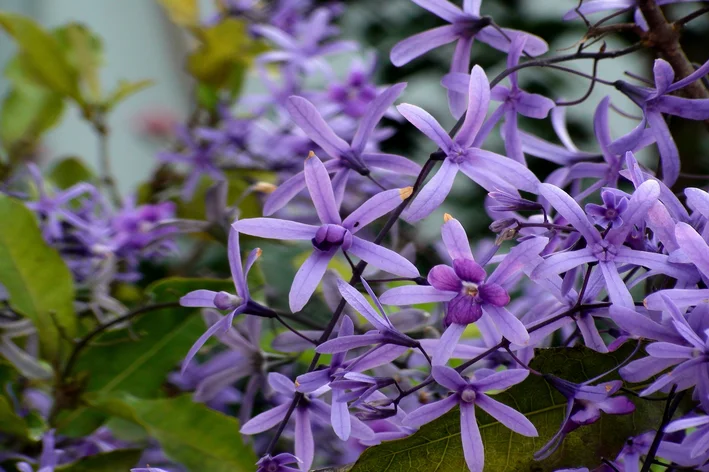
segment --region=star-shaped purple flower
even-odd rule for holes
[[[273,218],[259,218],[245,219],[234,223],[233,228],[242,233],[270,239],[303,240],[310,240],[314,250],[297,272],[290,290],[289,299],[290,308],[294,312],[300,311],[311,297],[323,276],[331,259],[341,250],[354,255],[380,269],[404,277],[416,277],[420,274],[413,264],[397,253],[356,236],[355,233],[371,222],[394,209],[411,194],[412,187],[384,191],[370,198],[343,220],[341,219],[332,184],[326,168],[314,153],[305,161],[304,178],[314,206],[322,225],[317,226]]]

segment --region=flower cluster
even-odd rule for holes
[[[363,450],[394,440],[428,441],[428,431],[454,415],[466,467],[473,472],[484,470],[496,446],[479,423],[483,417],[512,432],[510,441],[539,437],[529,461],[570,460],[563,446],[568,437],[598,426],[605,414],[627,418],[634,434],[594,464],[566,464],[620,470],[648,470],[653,462],[680,470],[709,470],[709,195],[703,186],[683,186],[680,149],[667,118],[709,122],[708,62],[698,66],[663,50],[654,61],[651,80],[630,73],[641,85],[587,75],[558,64],[579,59],[604,60],[660,45],[648,8],[680,1],[587,0],[563,17],[568,21],[603,11],[635,11],[633,22],[616,27],[641,36],[636,48],[588,52],[612,15],[591,26],[577,53],[545,59],[548,43],[534,34],[502,27],[481,12],[481,1],[411,0],[446,24],[401,40],[391,49],[390,62],[400,67],[445,44],[456,42],[448,73],[442,79],[450,113],[458,122],[450,133],[424,108],[400,101],[408,84],[376,85],[374,57],[354,59],[344,79],[336,77],[328,57],[358,49],[357,43],[340,39],[335,20],[343,8],[282,0],[267,8],[257,1],[226,1],[208,26],[236,17],[248,23],[248,34],[271,47],[256,58],[252,70],[267,92],[220,99],[207,119],[179,127],[175,147],[157,154],[162,166],[181,172],[179,201],[195,200],[205,177],[218,183],[205,194],[205,221],[181,220],[174,200],[138,204],[133,200],[110,202],[101,186],[81,182],[65,189],[51,189],[35,166],[28,166],[34,188],[20,194],[37,219],[44,240],[62,256],[82,292],[76,303],[97,314],[96,334],[129,320],[116,283],[140,281],[140,263],[161,260],[178,250],[176,234],[193,232],[224,241],[233,288],[213,290],[216,281],[182,280],[190,288],[179,294],[180,314],[199,307],[206,329],[187,339],[180,371],[168,375],[169,387],[194,393],[191,398],[217,412],[239,416],[241,435],[260,458],[255,466],[259,472],[306,472],[323,464],[356,462]],[[77,458],[131,446],[106,427],[78,440],[49,428],[42,436],[42,454],[7,456],[22,471],[52,471]],[[0,354],[30,381],[53,378],[36,347],[41,331],[28,320],[0,313]],[[577,103],[526,91],[525,70],[545,66],[592,81],[589,93]],[[560,354],[575,347],[613,364],[594,374],[570,380],[539,361],[541,349],[552,347]],[[68,400],[30,387],[9,391],[18,416],[36,415],[51,426]],[[490,238],[473,237],[469,217],[450,205],[460,171],[459,188],[487,195],[476,217],[489,216]],[[564,415],[554,428],[535,420],[528,402],[514,400],[533,382],[541,382]],[[428,159],[386,152],[383,143],[399,129],[412,125],[426,140]],[[583,102],[597,151],[581,151],[574,143],[565,121],[565,109]],[[494,78],[472,60],[475,38],[506,56],[506,68]],[[612,130],[609,115],[623,96],[637,107],[634,126],[625,135]],[[174,449],[152,443],[142,459],[171,469]],[[236,199],[226,190],[233,172],[258,176]],[[637,430],[650,402],[666,403],[654,426]],[[557,137],[553,142],[530,132],[532,122],[549,118]],[[245,215],[238,205],[254,192],[261,216]],[[608,87],[617,93],[590,105],[592,87]],[[421,231],[424,222],[435,229],[435,239]],[[503,146],[489,137],[498,130]],[[96,335],[89,330],[81,348]],[[327,86],[311,85],[324,76]],[[162,471],[148,466],[133,471]],[[658,164],[644,158],[655,153]]]

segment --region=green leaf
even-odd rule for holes
[[[0,432],[24,438],[28,437],[29,433],[25,423],[15,412],[12,406],[5,396],[0,395]]]
[[[98,73],[103,61],[103,44],[101,38],[93,33],[88,27],[79,23],[69,23],[53,31],[54,36],[56,37],[65,53],[69,63],[78,73],[80,81],[85,84],[88,91],[88,96],[91,101],[97,101],[101,94],[100,83]]]
[[[541,377],[530,375],[525,381],[493,397],[525,414],[539,431],[539,438],[528,438],[510,431],[480,409],[476,409],[476,416],[485,447],[485,470],[512,472],[517,471],[553,471],[561,468],[585,466],[592,469],[599,465],[601,457],[614,458],[619,453],[628,437],[640,434],[657,427],[661,421],[666,402],[632,398],[637,410],[631,415],[605,415],[596,423],[578,429],[567,436],[561,448],[546,460],[539,462],[533,460],[533,453],[540,449],[556,432],[564,419],[566,399]],[[436,470],[440,472],[466,470],[461,443],[459,410],[455,410],[428,424],[408,438],[384,443],[365,450],[350,472],[427,471]],[[615,367],[631,354],[634,346],[627,345],[613,353],[600,354],[584,347],[539,349],[530,365],[533,369],[575,382],[585,381]],[[604,377],[604,381],[619,378],[616,374]]]
[[[195,29],[194,34],[201,43],[200,47],[188,57],[187,70],[201,82],[220,88],[226,88],[234,94],[238,93],[244,78],[246,70],[251,64],[255,57],[267,49],[263,42],[251,38],[244,22],[240,20],[229,18],[211,27]]]
[[[76,462],[58,467],[54,469],[57,472],[106,472],[127,471],[137,463],[142,455],[142,451],[138,449],[123,449],[94,455],[83,458]]]
[[[199,0],[158,0],[162,7],[166,10],[172,21],[181,26],[195,26],[199,21]]]
[[[83,392],[100,394],[121,393],[146,398],[161,397],[161,388],[166,377],[186,355],[189,349],[206,328],[196,309],[176,307],[152,311],[144,314],[132,324],[130,332],[126,330],[111,331],[100,336],[78,359],[75,371],[87,380]],[[183,295],[195,289],[225,290],[234,291],[233,283],[229,280],[190,279],[170,278],[154,283],[147,290],[155,303],[176,302]],[[92,431],[105,420],[104,415],[86,408],[78,408],[61,414],[58,419],[60,433],[79,437]]]
[[[121,79],[115,89],[110,93],[108,95],[104,102],[104,107],[108,112],[121,102],[133,95],[153,85],[155,81],[148,79],[133,82]]]
[[[28,68],[32,71],[34,77],[46,87],[66,97],[71,97],[79,103],[83,103],[79,88],[77,71],[69,62],[57,39],[43,29],[32,20],[21,15],[5,12],[1,12],[0,17],[0,26],[17,41],[19,48]]]
[[[48,174],[48,178],[60,189],[66,189],[80,182],[91,182],[95,177],[92,171],[77,157],[68,157],[54,164]]]
[[[44,242],[34,214],[21,202],[0,194],[0,221],[12,223],[0,225],[0,282],[8,291],[10,304],[15,310],[31,319],[38,330],[42,357],[51,360],[57,360],[62,336],[57,326],[60,326],[65,336],[74,337],[76,330],[76,317],[73,306],[74,292],[72,275],[59,254]]]
[[[4,98],[0,112],[0,140],[5,148],[12,157],[26,155],[35,149],[39,139],[44,133],[58,124],[65,109],[63,100],[60,95],[46,89],[29,84],[20,87],[16,86],[12,88]]]
[[[143,400],[131,397],[104,399],[97,397],[89,400],[98,408],[105,408],[113,414],[122,416],[143,426],[151,436],[158,440],[167,456],[183,465],[193,472],[229,472],[252,471],[257,460],[252,448],[242,444],[238,421],[234,418],[215,411],[200,403],[194,402],[189,394],[173,398],[154,400]]]

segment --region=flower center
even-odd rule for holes
[[[345,250],[349,249],[352,244],[352,235],[349,230],[339,225],[331,224],[327,224],[320,227],[317,231],[315,236],[312,240],[313,246],[317,249],[325,252],[337,247],[341,247]]]
[[[617,253],[617,248],[605,240],[603,240],[598,243],[593,245],[592,250],[593,254],[599,261],[604,262],[608,262],[613,261]]]
[[[464,295],[472,297],[476,297],[478,295],[479,291],[478,285],[472,282],[465,281],[461,281],[462,285],[461,294]]]
[[[476,393],[472,388],[468,387],[466,387],[460,394],[460,399],[464,402],[468,403],[472,403],[475,401],[476,397]]]
[[[457,144],[454,144],[447,155],[447,157],[450,161],[454,163],[459,164],[466,160],[468,157],[468,150],[463,148]]]
[[[616,209],[614,208],[607,208],[605,212],[605,217],[609,220],[614,220],[618,215],[618,213]]]

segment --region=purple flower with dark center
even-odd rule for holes
[[[315,451],[311,419],[316,419],[325,424],[329,424],[331,416],[331,407],[316,397],[322,394],[327,389],[321,389],[301,398],[294,412],[295,424],[295,449],[296,455],[301,461],[300,470],[304,472],[309,471],[313,461]],[[241,433],[251,435],[266,431],[274,427],[284,420],[294,397],[296,393],[296,386],[291,380],[279,373],[271,372],[268,376],[268,383],[276,393],[279,405],[265,412],[258,415],[241,426]],[[367,439],[373,438],[374,433],[368,426],[355,417],[350,418],[352,437]]]
[[[225,180],[225,176],[219,167],[217,160],[218,145],[214,143],[201,141],[194,138],[186,127],[179,127],[176,131],[177,136],[180,140],[183,148],[181,152],[162,151],[157,154],[157,159],[164,162],[187,165],[189,169],[187,175],[182,192],[182,199],[187,201],[192,198],[202,176],[207,175],[217,181]]]
[[[429,113],[418,107],[408,104],[399,105],[397,109],[405,118],[439,146],[445,155],[441,167],[411,203],[403,215],[408,222],[413,223],[427,216],[441,205],[450,191],[457,173],[461,171],[472,180],[489,191],[501,190],[511,193],[521,190],[536,193],[539,181],[533,173],[516,161],[480,148],[482,144],[480,132],[487,112],[490,95],[489,83],[482,68],[476,65],[472,69],[469,82],[468,105],[463,123],[453,139]]]
[[[390,87],[376,97],[369,105],[360,122],[352,141],[348,143],[338,136],[326,122],[312,103],[303,97],[293,96],[288,100],[287,108],[294,122],[319,146],[325,151],[330,158],[325,164],[328,173],[334,173],[333,184],[335,196],[339,206],[342,201],[349,176],[353,170],[363,175],[368,175],[372,167],[415,177],[421,170],[419,165],[402,156],[371,151],[366,148],[373,131],[386,112],[407,85],[402,83]],[[282,183],[276,191],[272,193],[264,206],[264,214],[268,216],[284,206],[306,187],[305,175],[301,172]]]
[[[540,279],[552,274],[560,274],[583,264],[597,262],[605,280],[611,303],[630,308],[634,307],[634,301],[625,283],[620,276],[616,264],[630,264],[634,266],[642,266],[679,279],[685,279],[692,276],[685,268],[668,262],[668,257],[663,254],[637,250],[624,246],[626,239],[635,226],[642,223],[651,207],[656,203],[660,193],[660,188],[657,182],[650,180],[640,185],[630,198],[623,216],[623,224],[612,228],[603,236],[594,226],[575,200],[558,187],[550,184],[540,184],[540,193],[572,227],[576,229],[586,241],[586,247],[578,250],[558,252],[546,258],[532,273],[532,279]]]
[[[709,452],[709,415],[700,415],[681,419],[673,421],[664,430],[668,433],[697,428],[688,434],[687,440],[692,442],[692,448],[690,452],[691,458],[696,458]]]
[[[489,120],[487,120],[480,132],[480,136],[486,136],[503,115],[505,120],[501,130],[505,146],[507,156],[521,163],[525,162],[518,125],[518,114],[535,119],[544,119],[555,105],[554,101],[544,96],[523,91],[519,86],[517,71],[509,74],[510,86],[497,85],[491,91],[491,98],[502,103],[493,113]],[[467,93],[469,79],[467,74],[459,73],[445,75],[441,82],[443,86],[458,93],[463,99]],[[529,37],[522,35],[518,35],[513,37],[507,59],[507,67],[511,69],[517,65]],[[464,101],[454,109],[461,110],[459,116],[465,111],[465,105]],[[452,112],[456,117],[456,113],[452,107]]]
[[[356,58],[353,62],[346,78],[343,82],[337,82],[330,85],[327,90],[326,95],[329,101],[337,106],[338,111],[350,117],[358,119],[363,117],[368,109],[369,105],[379,94],[378,87],[371,81],[374,70],[375,62],[375,56],[371,55],[368,59],[366,64]]]
[[[251,251],[244,266],[242,266],[238,233],[233,228],[229,234],[227,251],[231,273],[235,288],[236,294],[232,294],[224,291],[218,292],[207,290],[196,290],[187,294],[180,299],[180,305],[187,307],[194,307],[215,308],[220,310],[229,311],[228,315],[212,325],[192,346],[183,362],[182,371],[184,372],[190,361],[211,336],[219,331],[226,332],[232,324],[235,316],[245,312],[255,315],[270,315],[270,310],[251,299],[246,280],[249,270],[262,252],[257,248]]]
[[[682,337],[682,341],[659,341],[648,345],[645,349],[649,357],[636,360],[621,369],[621,374],[627,380],[634,382],[642,381],[661,372],[671,366],[675,366],[672,371],[661,376],[648,387],[641,392],[640,396],[646,396],[672,385],[676,385],[678,391],[684,390],[696,386],[695,395],[705,409],[709,408],[709,318],[704,311],[698,312],[691,325],[671,299],[663,295],[662,298],[674,328]]]
[[[273,239],[302,240],[311,241],[314,250],[296,273],[289,295],[290,308],[294,312],[300,311],[311,297],[323,276],[331,259],[341,250],[354,255],[380,269],[404,277],[416,277],[420,274],[413,264],[395,252],[355,236],[358,231],[371,222],[394,209],[412,193],[412,187],[384,191],[370,198],[343,220],[341,219],[332,184],[326,166],[312,153],[305,162],[304,178],[314,206],[322,225],[318,226],[271,218],[256,218],[240,220],[232,226],[239,232],[260,237]]]
[[[505,338],[518,345],[525,345],[530,338],[523,324],[511,313],[504,308],[510,301],[508,290],[505,285],[519,270],[537,256],[546,243],[546,238],[536,238],[525,241],[510,252],[491,275],[487,277],[484,269],[475,260],[469,246],[467,235],[459,221],[446,214],[441,231],[443,241],[450,256],[453,261],[452,266],[444,265],[435,266],[429,273],[428,278],[429,286],[404,286],[391,289],[384,293],[381,298],[383,303],[395,305],[406,305],[435,302],[447,302],[446,315],[444,323],[447,327],[433,356],[433,364],[446,364],[467,325],[478,321],[485,313]]]
[[[548,47],[545,41],[536,36],[516,30],[492,27],[492,18],[481,16],[480,11],[481,0],[464,0],[463,10],[446,0],[411,0],[418,5],[445,20],[451,24],[432,29],[403,40],[396,44],[391,50],[390,59],[395,66],[402,66],[414,59],[440,46],[457,41],[456,48],[452,59],[450,73],[467,73],[470,67],[470,58],[473,41],[477,39],[499,50],[506,52],[510,51],[512,39],[518,36],[525,36],[527,41],[523,52],[532,56],[537,56],[546,52]],[[451,109],[455,116],[461,116],[465,109],[464,97],[453,91],[449,91],[448,96]]]
[[[622,215],[628,207],[628,199],[613,192],[605,189],[601,194],[603,205],[593,204],[587,204],[585,208],[586,212],[594,221],[597,225],[606,228],[610,225],[613,227],[620,227],[623,223]]]
[[[475,406],[479,407],[505,426],[519,434],[529,437],[537,437],[538,433],[535,427],[524,415],[488,396],[484,393],[491,390],[504,390],[523,381],[529,374],[528,370],[518,369],[495,372],[485,369],[478,370],[472,379],[465,378],[452,368],[444,366],[433,366],[432,374],[437,383],[451,390],[453,394],[442,400],[427,404],[410,413],[403,422],[405,426],[417,427],[430,422],[443,415],[457,405],[460,407],[461,437],[466,463],[471,472],[482,472],[484,465],[484,451],[482,439],[475,417]]]
[[[288,467],[288,464],[296,464],[302,462],[295,456],[288,453],[282,453],[275,456],[272,456],[268,454],[260,458],[260,459],[256,464],[258,467],[256,472],[298,472],[299,469]]]
[[[673,115],[692,120],[704,120],[709,118],[709,99],[690,99],[669,95],[674,92],[705,76],[709,71],[709,61],[687,77],[673,83],[675,75],[671,65],[662,59],[656,59],[653,70],[654,74],[655,88],[636,86],[620,80],[615,83],[616,88],[627,96],[642,109],[645,118],[650,127],[650,131],[655,137],[660,155],[662,168],[662,179],[665,184],[671,187],[676,181],[679,175],[680,167],[679,151],[662,114]]]
[[[567,398],[566,416],[559,430],[546,445],[534,454],[535,460],[542,460],[550,456],[561,444],[566,435],[581,426],[591,424],[599,420],[602,412],[609,414],[629,414],[635,410],[635,405],[627,398],[623,396],[612,397],[623,385],[622,381],[618,380],[596,385],[589,385],[598,380],[600,376],[580,384],[570,382],[552,375],[545,375],[544,378],[555,388]]]

